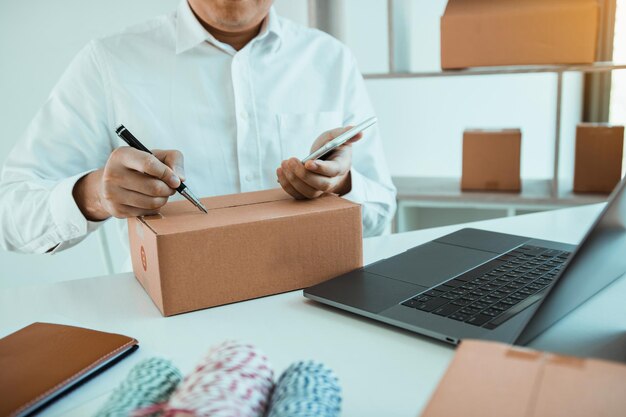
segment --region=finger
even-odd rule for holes
[[[297,191],[304,196],[309,199],[315,198],[322,194],[322,192],[313,188],[301,180],[292,170],[289,165],[288,161],[283,161],[282,168],[285,176],[289,182],[292,186]]]
[[[177,150],[157,150],[152,151],[155,156],[173,170],[175,174],[179,177],[181,181],[185,181],[184,160],[183,154]]]
[[[353,126],[345,126],[347,127],[338,128],[327,131],[322,134],[316,139],[311,148],[311,152],[315,151],[340,135],[350,130]],[[337,154],[350,148],[352,144],[360,140],[363,136],[362,132],[359,132],[346,141],[344,144],[336,148],[331,152],[319,159],[325,160],[330,159]]]
[[[333,129],[324,133],[325,134],[321,135],[327,138],[326,142],[336,138],[337,137],[353,128],[355,126],[350,125],[344,127]],[[359,132],[353,136],[342,146],[356,142],[362,138],[364,133]]]
[[[346,131],[350,129],[350,127],[342,127],[338,128],[332,129],[321,134],[314,142],[311,148],[311,152],[313,152],[330,141],[334,139]]]
[[[168,199],[167,197],[154,197],[133,191],[127,190],[122,190],[115,199],[116,203],[144,210],[157,210],[167,203]]]
[[[350,139],[343,145],[342,146],[350,145],[356,142],[357,142],[363,138],[363,134],[364,133],[360,132],[358,134],[354,136]]]
[[[333,181],[328,177],[311,172],[306,169],[299,160],[289,160],[288,164],[298,178],[311,187],[316,190],[323,192],[328,192],[332,189],[333,185]]]
[[[122,182],[119,186],[124,189],[134,191],[148,196],[157,197],[168,197],[177,192],[162,181],[138,172],[129,170],[124,172],[124,177]]]
[[[347,149],[351,149],[352,144],[359,141],[363,137],[363,133],[359,132],[354,136],[344,143],[336,148],[330,153],[326,155],[327,156],[322,158],[322,159],[326,160],[328,156],[332,156],[336,155],[341,152],[345,152]]]
[[[336,158],[338,159],[321,160],[307,161],[304,166],[308,170],[315,173],[331,178],[343,175],[349,170],[349,162],[344,159],[346,158]]]
[[[289,194],[294,198],[299,200],[304,199],[306,198],[296,190],[293,187],[286,178],[281,168],[277,168],[277,174],[278,180],[282,188]]]
[[[172,188],[177,188],[180,184],[180,180],[178,176],[174,174],[173,170],[153,155],[142,151],[136,150],[132,148],[128,148],[128,150],[122,153],[120,156],[123,165],[136,171],[141,172],[161,180]]]
[[[114,217],[122,219],[126,218],[144,216],[150,215],[154,215],[158,214],[158,210],[147,210],[121,204],[118,204],[110,210],[111,213]]]

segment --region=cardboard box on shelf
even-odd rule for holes
[[[360,206],[334,195],[327,195],[313,200],[297,201],[278,189],[201,199],[210,213],[204,214],[186,201],[172,202],[163,207],[159,215],[128,219],[128,224],[132,262],[135,275],[164,316],[295,290],[314,285],[362,266],[362,231]]]
[[[610,193],[619,182],[621,178],[624,137],[624,126],[614,126],[605,124],[587,123],[577,125],[576,136],[575,165],[574,171],[574,192],[583,193]]]
[[[444,14],[441,19],[441,69],[454,69],[470,67],[520,65],[563,64],[580,64],[595,62],[599,22],[599,6],[597,0],[449,0]]]
[[[557,416],[580,417],[594,416],[613,417],[623,416],[626,409],[626,365],[606,361],[557,355],[488,341],[465,340],[461,344],[444,376],[421,416],[426,417],[447,417],[452,416],[479,417],[550,417]]]
[[[486,191],[512,191],[516,192],[521,190],[520,166],[521,154],[521,129],[494,129],[490,130],[472,129],[464,131],[463,140],[462,173],[461,189],[471,191],[477,190]]]

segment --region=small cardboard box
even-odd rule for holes
[[[521,191],[520,165],[521,153],[521,129],[507,129],[489,130],[473,129],[464,131],[463,140],[462,175],[461,186],[462,190],[515,191]]]
[[[613,126],[604,124],[582,123],[577,126],[576,137],[574,184],[574,191],[581,193],[610,193],[621,179],[624,136],[624,126]]]
[[[443,69],[454,69],[481,66],[489,66],[591,63],[595,61],[599,21],[599,6],[597,0],[449,0],[444,14],[441,19],[441,65]]]
[[[476,417],[552,417],[556,416],[579,417],[599,416],[608,417],[624,417],[626,408],[626,365],[606,361],[557,355],[487,341],[467,340],[461,343],[449,367],[421,417],[448,417],[453,416]]]
[[[362,266],[362,238],[361,209],[359,205],[333,195],[326,195],[313,200],[297,201],[278,189],[201,199],[209,214],[202,213],[186,201],[168,203],[161,210],[159,215],[129,219],[128,225],[133,269],[137,278],[164,316],[295,290],[314,285]]]

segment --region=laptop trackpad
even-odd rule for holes
[[[344,275],[309,288],[304,290],[306,297],[330,300],[337,303],[373,313],[378,313],[415,295],[427,289],[403,282],[372,274],[359,270],[355,270]]]
[[[430,242],[411,249],[403,253],[366,267],[366,271],[403,281],[427,287],[431,287],[473,268],[497,256],[499,254],[436,242]]]

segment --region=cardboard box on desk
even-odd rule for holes
[[[557,355],[487,341],[466,340],[461,343],[453,360],[421,417],[448,417],[453,416],[476,417],[552,417],[557,416],[580,417],[596,416],[611,417],[622,417],[626,408],[626,365],[604,361]]]
[[[463,140],[462,171],[461,189],[471,191],[521,191],[520,169],[521,151],[521,129],[505,129],[489,130],[473,129],[464,131]]]
[[[622,174],[622,162],[624,138],[624,126],[613,126],[605,124],[587,123],[582,123],[577,126],[576,135],[575,167],[574,178],[574,191],[581,193],[610,193],[620,181]]]
[[[311,286],[362,266],[362,231],[360,206],[336,196],[328,195],[312,200],[296,201],[280,189],[230,195],[201,199],[209,214],[202,213],[186,201],[172,202],[163,207],[159,215],[129,219],[129,235],[134,274],[161,312],[166,316],[289,291]]]
[[[441,65],[443,69],[489,66],[591,63],[595,61],[599,21],[599,6],[597,0],[449,0],[444,14],[441,19]]]

